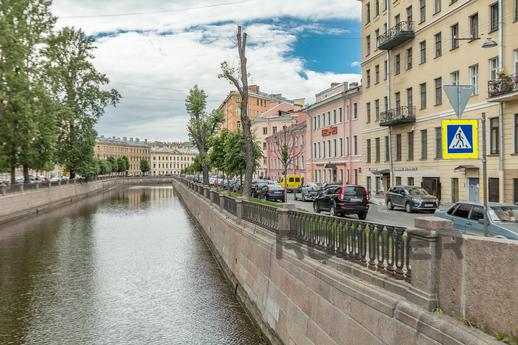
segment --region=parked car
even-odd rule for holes
[[[315,212],[319,213],[322,211],[329,211],[331,216],[340,216],[352,214],[357,214],[359,219],[364,220],[366,219],[369,209],[368,194],[367,190],[362,186],[356,185],[327,185],[327,187],[321,189],[318,195],[313,202],[313,208]]]
[[[270,184],[266,183],[268,184],[263,184],[258,191],[258,196],[256,196],[260,199],[264,199],[270,201],[278,201],[285,202],[285,199],[284,188],[282,187],[278,184]]]
[[[415,186],[395,186],[388,191],[385,196],[385,201],[388,209],[393,211],[394,207],[403,207],[406,212],[410,213],[414,211],[427,211],[433,214],[438,208],[438,200],[435,196],[431,195],[423,188]]]
[[[314,201],[322,187],[319,183],[310,182],[305,184],[301,186],[300,191],[300,192],[294,190],[294,199],[298,201],[298,193],[300,193],[300,197],[302,201]]]
[[[484,211],[483,204],[474,202],[457,202],[450,207],[447,211],[439,210],[435,215],[452,221],[454,230],[473,235],[479,235],[484,236]],[[491,236],[498,238],[502,238],[518,240],[518,206],[509,204],[492,203],[488,203],[488,221],[489,219],[488,229]]]
[[[270,180],[254,180],[252,181],[251,190],[251,196],[257,198],[259,197],[259,193],[262,188],[267,185],[271,185],[275,184],[275,182]]]

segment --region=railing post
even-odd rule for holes
[[[210,202],[213,203],[214,203],[215,198],[215,194],[216,192],[212,190],[210,190]]]
[[[295,210],[295,204],[283,203],[281,207],[277,209],[277,210],[279,217],[279,226],[278,233],[280,237],[286,238],[290,235],[291,229],[289,217],[289,211],[294,210]]]
[[[0,193],[5,196],[6,194],[6,186],[2,185],[1,187],[0,185]]]
[[[204,186],[204,195],[207,199],[208,198],[210,197],[209,193],[210,195],[210,187],[206,186]]]
[[[21,183],[19,186],[19,190],[20,192],[24,192],[24,183]]]
[[[219,206],[222,211],[224,208],[224,202],[226,196],[227,198],[228,194],[229,193],[224,191],[220,193]]]
[[[242,222],[244,211],[244,198],[242,197],[238,197],[236,200],[236,210],[237,222],[240,223]]]
[[[408,254],[411,270],[411,275],[410,279],[412,287],[413,296],[409,296],[409,299],[414,299],[413,302],[431,311],[438,306],[438,273],[437,269],[438,259],[438,249],[437,242],[439,238],[439,232],[446,231],[452,231],[454,225],[451,221],[431,216],[428,217],[419,217],[415,219],[415,228],[411,228],[407,229],[410,246]]]

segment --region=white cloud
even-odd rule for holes
[[[218,106],[232,86],[227,82],[217,78],[220,63],[225,60],[234,65],[238,62],[234,41],[236,21],[263,18],[289,13],[295,17],[310,18],[333,18],[343,9],[345,19],[357,6],[355,1],[311,1],[311,6],[303,2],[285,1],[278,5],[277,1],[263,0],[260,7],[248,4],[250,10],[244,11],[229,8],[207,11],[196,10],[196,16],[192,11],[167,15],[157,15],[154,22],[145,16],[117,18],[74,20],[74,25],[82,27],[89,33],[132,29],[148,30],[144,32],[132,31],[98,39],[95,63],[99,70],[108,75],[114,87],[124,96],[117,108],[109,108],[97,126],[99,134],[146,138],[158,140],[182,140],[187,138],[185,130],[186,120],[184,100],[189,88],[196,84],[205,89],[209,96],[208,110]],[[296,28],[280,21],[273,24],[249,23],[246,29],[249,35],[248,61],[251,83],[259,84],[264,91],[282,94],[289,98],[307,97],[307,101],[313,101],[314,94],[337,81],[359,81],[360,75],[353,74],[320,73],[305,68],[303,59],[289,56],[298,34]],[[123,6],[119,0],[100,6],[100,1],[92,0],[87,7],[83,0],[80,5],[72,4],[71,0],[61,0],[54,3],[57,14],[84,14],[101,13],[137,12],[164,7],[163,2],[152,0],[146,2],[126,1]],[[175,7],[200,6],[207,2],[175,1]],[[306,29],[317,31],[326,29],[315,25]],[[229,21],[224,24],[214,24],[222,21]]]
[[[361,66],[361,62],[357,61],[353,61],[351,64],[351,67],[359,67]]]

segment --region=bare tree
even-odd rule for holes
[[[240,68],[230,67],[227,61],[221,62],[221,67],[222,73],[218,76],[228,80],[235,86],[239,93],[241,98],[240,108],[241,112],[240,115],[244,141],[246,165],[242,194],[245,198],[249,198],[251,191],[251,184],[255,167],[256,160],[254,146],[253,137],[251,131],[251,120],[248,114],[248,102],[249,98],[248,89],[248,83],[246,49],[247,34],[242,31],[242,26],[237,26],[237,45],[240,62]]]
[[[275,153],[282,167],[282,171],[284,179],[284,196],[285,202],[287,199],[287,176],[290,166],[292,166],[303,153],[302,146],[297,143],[297,137],[291,129],[284,127],[282,132],[276,134],[275,139]]]

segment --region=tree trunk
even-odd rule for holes
[[[209,185],[209,174],[208,167],[206,163],[202,161],[202,168],[203,180],[203,184],[207,186]]]
[[[16,170],[14,166],[12,166],[10,170],[10,173],[11,185],[14,185],[16,182]]]
[[[30,183],[29,170],[29,168],[25,165],[23,165],[23,171],[24,183]]]
[[[287,166],[284,170],[284,201],[286,204],[287,200]]]

